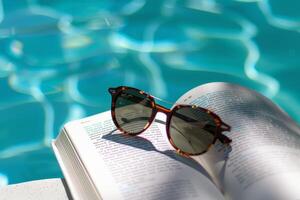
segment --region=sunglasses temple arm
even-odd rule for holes
[[[151,97],[153,97],[155,99],[168,104],[170,105],[174,105],[175,103],[174,102],[170,102],[155,96],[151,95]]]
[[[225,123],[223,121],[220,128],[221,128],[221,131],[219,135],[218,134],[218,139],[224,144],[228,144],[232,142],[232,139],[231,139],[225,135],[221,133],[224,131],[230,131],[231,129],[231,127]]]

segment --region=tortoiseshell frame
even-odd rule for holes
[[[216,132],[212,144],[214,144],[218,138],[223,144],[229,144],[232,140],[222,133],[224,131],[230,131],[231,127],[222,121],[218,115],[207,109],[198,106],[192,105],[178,105],[174,106],[172,110],[165,108],[165,107],[155,103],[155,101],[154,97],[148,94],[141,90],[139,90],[135,88],[124,86],[120,86],[116,88],[109,88],[108,90],[112,97],[111,111],[112,119],[117,128],[124,134],[134,136],[139,134],[145,131],[151,124],[155,118],[157,112],[161,112],[167,115],[166,127],[166,131],[168,139],[171,145],[175,148],[178,153],[186,157],[198,155],[202,154],[208,151],[209,147],[204,151],[202,152],[193,154],[185,152],[180,149],[175,145],[170,136],[170,131],[169,133],[170,125],[170,120],[173,113],[177,110],[184,107],[188,107],[197,108],[202,110],[208,114],[214,119],[217,126]],[[150,118],[147,124],[144,128],[143,130],[134,134],[130,133],[130,134],[121,128],[117,122],[115,115],[115,106],[116,100],[120,93],[125,90],[129,90],[128,89],[134,90],[141,94],[145,95],[151,102],[152,109],[152,113]]]

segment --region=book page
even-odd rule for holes
[[[225,146],[218,143],[211,148],[209,152],[195,158],[209,168],[220,182],[229,199],[244,200],[293,200],[300,199],[300,131],[299,126],[290,119],[282,110],[269,100],[261,95],[255,92],[239,86],[226,83],[210,83],[191,90],[180,98],[176,103],[187,104],[195,104],[209,109],[219,115],[223,121],[231,126],[231,132],[223,132],[233,140],[230,146]]]
[[[137,136],[126,136],[117,131],[111,119],[110,111],[104,113],[77,121],[69,123],[65,127],[76,149],[92,179],[100,193],[103,199],[123,199],[138,200],[143,199],[147,200],[160,199],[168,200],[185,199],[194,199],[219,200],[224,199],[223,195],[211,181],[206,171],[196,162],[192,159],[183,157],[175,153],[168,143],[165,137],[165,131],[164,116],[158,116],[148,130]]]
[[[10,185],[0,188],[0,200],[73,200],[73,199],[63,179],[55,178],[51,179],[48,179],[38,180],[21,183]]]

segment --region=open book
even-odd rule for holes
[[[67,123],[53,144],[53,148],[68,184],[74,199],[101,199],[105,200],[124,199],[137,200],[168,199],[173,200],[185,199],[222,200],[226,199],[241,200],[293,200],[300,199],[300,128],[286,113],[268,99],[253,91],[239,86],[226,83],[209,83],[193,89],[182,96],[176,103],[181,104],[194,104],[211,110],[220,116],[225,123],[229,124],[232,128],[230,132],[225,132],[233,141],[229,146],[225,146],[218,142],[210,148],[208,152],[192,159],[181,156],[174,151],[166,138],[164,121],[166,117],[162,114],[157,116],[155,121],[147,131],[135,137],[122,135],[116,128],[111,119],[110,111]]]

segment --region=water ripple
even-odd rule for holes
[[[294,19],[291,17],[286,16],[282,15],[280,16],[276,16],[273,12],[269,0],[260,0],[262,1],[258,1],[259,8],[261,9],[269,23],[273,25],[274,26],[285,29],[294,30],[298,32],[300,31],[300,16],[297,17],[299,18]],[[297,1],[292,1],[290,5],[293,6],[295,6],[298,11],[299,11],[300,7],[300,5]],[[285,0],[284,4],[288,4]]]

